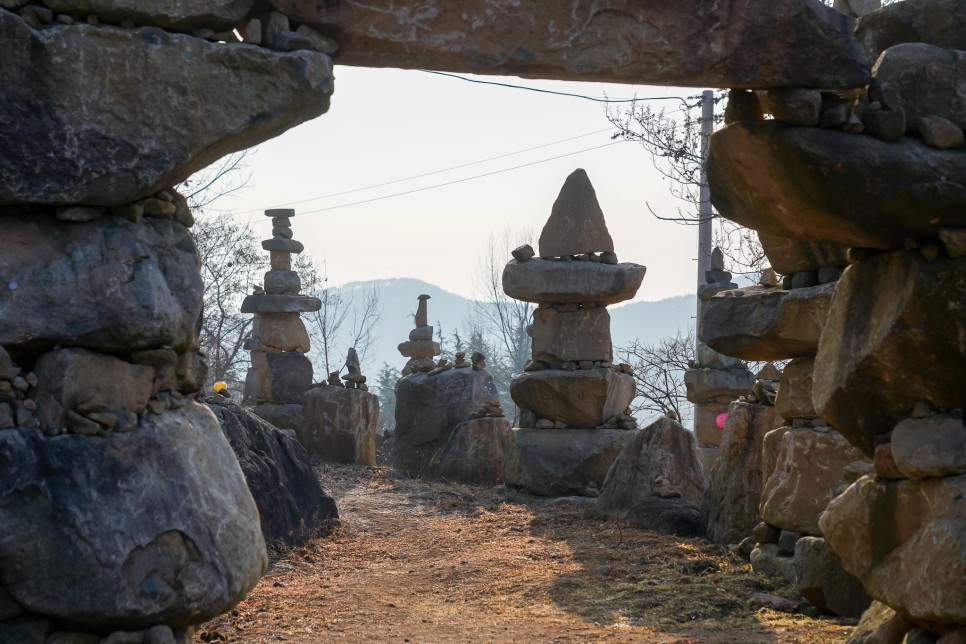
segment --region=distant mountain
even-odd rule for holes
[[[402,278],[348,283],[339,289],[346,296],[352,295],[360,302],[363,294],[375,287],[379,292],[383,315],[375,330],[373,348],[363,366],[363,372],[373,378],[384,362],[401,370],[406,360],[398,353],[397,345],[408,339],[408,333],[412,330],[418,295],[425,293],[431,296],[428,305],[428,318],[437,335],[441,329],[448,340],[454,331],[464,331],[464,321],[473,315],[474,301],[417,279]],[[693,324],[696,298],[692,295],[683,295],[652,302],[639,302],[609,307],[612,321],[612,337],[615,347],[622,346],[637,338],[644,342],[653,343]]]

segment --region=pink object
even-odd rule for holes
[[[720,413],[716,418],[716,424],[718,428],[723,429],[725,428],[725,426],[728,414],[726,413]]]

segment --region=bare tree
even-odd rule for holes
[[[607,118],[617,129],[613,137],[638,142],[649,152],[655,168],[662,174],[672,195],[687,205],[673,213],[658,213],[647,203],[648,210],[658,219],[689,225],[697,225],[700,221],[701,172],[704,161],[701,152],[701,96],[692,96],[682,99],[680,107],[670,111],[666,108],[655,109],[646,101],[636,102],[624,110],[608,108]],[[755,231],[738,225],[717,215],[712,208],[714,244],[723,250],[731,261],[733,271],[757,279],[766,261]],[[723,124],[723,107],[727,93],[720,89],[715,95],[714,128]]]
[[[634,414],[645,412],[659,414],[676,413],[682,424],[690,422],[692,408],[687,399],[683,373],[689,368],[689,360],[693,360],[695,343],[692,330],[680,331],[676,335],[663,338],[655,344],[643,343],[636,339],[628,347],[617,348],[617,354],[620,360],[632,366],[636,389],[636,397],[630,408]]]
[[[246,160],[255,149],[248,149],[229,154],[193,175],[175,187],[186,199],[194,215],[207,213],[215,202],[246,187],[251,179],[251,172],[247,165]]]

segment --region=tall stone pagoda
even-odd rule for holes
[[[585,171],[579,168],[567,178],[539,239],[539,259],[528,245],[515,250],[502,275],[504,291],[509,297],[538,304],[528,332],[532,339],[532,356],[523,373],[513,377],[510,394],[522,411],[519,429],[515,427],[507,474],[508,482],[521,485],[538,494],[582,493],[600,486],[611,462],[637,426],[627,410],[636,392],[629,365],[614,365],[608,305],[633,298],[641,284],[647,268],[634,263],[619,263],[596,194]]]

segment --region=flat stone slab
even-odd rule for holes
[[[685,371],[684,378],[687,399],[693,403],[697,403],[722,397],[735,399],[739,396],[749,394],[756,381],[754,374],[747,369],[690,369]]]
[[[185,34],[166,32],[156,27],[125,29],[103,24],[80,23],[34,31],[14,13],[0,11],[0,58],[5,62],[0,73],[0,203],[120,205],[148,196],[180,182],[226,154],[258,144],[326,111],[333,88],[332,63],[328,56],[306,50],[282,53],[259,47],[211,42]]]
[[[321,307],[321,300],[315,297],[298,295],[268,294],[248,295],[242,302],[241,313],[297,313],[318,311]]]
[[[646,267],[631,263],[624,263],[613,265],[587,261],[554,261],[535,258],[523,263],[512,260],[505,266],[502,278],[503,290],[509,296],[515,299],[537,303],[574,303],[593,302],[599,305],[607,305],[631,299],[640,287],[646,272]]]
[[[962,150],[936,150],[908,136],[894,143],[829,129],[791,127],[774,121],[752,122],[735,122],[712,135],[708,163],[708,175],[713,204],[722,215],[742,225],[773,235],[800,240],[833,242],[844,246],[888,249],[902,247],[905,239],[937,238],[940,227],[966,227],[966,153]]]
[[[153,2],[147,7],[135,0],[45,0],[45,6],[56,13],[79,14],[95,14],[104,22],[119,23],[123,20],[131,20],[138,24],[148,24],[159,27],[185,32],[203,28],[219,31],[230,30],[242,22],[255,3],[255,0],[204,0],[197,2],[187,2],[180,0],[169,0],[162,2]]]
[[[797,272],[806,271],[816,271],[824,267],[845,267],[848,263],[847,255],[848,247],[830,242],[802,241],[759,232],[759,238],[763,250],[771,266],[779,273],[783,275],[791,275]]]
[[[757,285],[723,292],[706,301],[699,331],[700,339],[718,352],[746,360],[774,360],[815,355],[836,284],[830,284],[791,290]]]
[[[595,369],[574,371],[550,370],[518,374],[511,381],[510,390],[511,396],[516,404],[535,413],[537,417],[565,423],[568,427],[593,428],[604,424],[608,419],[625,411],[634,397],[635,387],[632,376],[607,369]]]
[[[372,67],[397,67],[573,80],[639,83],[699,87],[751,87],[800,86],[822,88],[850,88],[865,85],[869,72],[865,53],[853,35],[854,20],[818,3],[802,0],[764,3],[750,0],[716,3],[694,0],[669,3],[659,0],[640,0],[613,6],[567,0],[540,0],[523,3],[502,3],[496,10],[488,0],[426,0],[417,6],[386,0],[319,2],[315,0],[272,0],[271,5],[297,22],[306,23],[339,41],[338,64]],[[782,38],[768,38],[762,34],[781,34]]]

